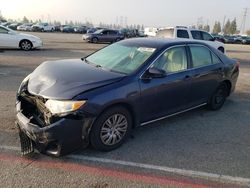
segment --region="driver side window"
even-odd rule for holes
[[[186,51],[185,47],[175,47],[168,50],[157,59],[153,66],[153,67],[164,70],[167,73],[173,73],[188,69],[187,68],[187,58]]]

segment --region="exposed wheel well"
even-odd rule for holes
[[[121,102],[122,103],[116,103],[109,106],[108,106],[102,110],[100,114],[101,114],[105,111],[111,108],[119,106],[125,108],[130,114],[132,119],[133,125],[132,123],[132,128],[135,128],[137,124],[137,121],[134,109],[133,108],[130,104]]]
[[[229,80],[226,80],[222,82],[225,83],[227,85],[228,89],[228,97],[230,94],[232,85],[230,81]]]
[[[220,47],[217,49],[223,53],[225,53],[225,51],[224,47]]]
[[[27,41],[31,43],[31,44],[33,48],[33,44],[30,40],[26,39],[22,39],[19,43],[19,47],[21,47],[21,44],[23,41]]]

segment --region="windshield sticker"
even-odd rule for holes
[[[140,47],[139,46],[138,51],[143,52],[148,52],[153,53],[155,50],[155,48],[148,48],[144,47]]]

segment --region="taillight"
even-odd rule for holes
[[[239,70],[240,64],[240,62],[238,60],[236,63],[236,66]]]

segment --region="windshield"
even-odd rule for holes
[[[127,46],[120,44],[116,43],[116,44],[111,45],[93,54],[86,58],[86,62],[88,62],[95,65],[95,66],[100,67],[107,69],[111,71],[117,72],[125,74],[129,74],[133,72],[139,68],[153,53],[155,50],[155,48],[151,48],[140,46]]]
[[[103,32],[103,31],[104,30],[100,29],[94,32],[95,34],[99,34]]]

